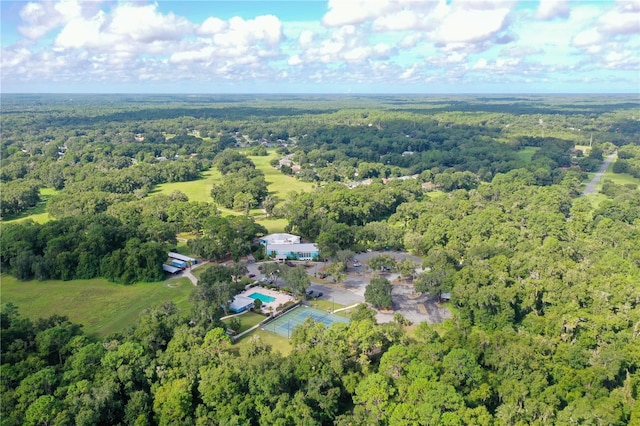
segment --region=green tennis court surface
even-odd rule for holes
[[[264,326],[264,330],[289,338],[295,327],[305,322],[306,318],[311,318],[315,321],[322,323],[329,327],[336,322],[344,323],[348,324],[351,321],[347,318],[329,313],[324,311],[309,307],[303,306],[299,306],[284,314],[278,318]]]

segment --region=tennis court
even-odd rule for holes
[[[295,327],[305,322],[306,318],[311,318],[315,321],[322,323],[329,327],[335,322],[346,323],[346,324],[351,323],[349,319],[344,317],[306,306],[299,306],[286,313],[264,326],[263,329],[285,337],[289,338]]]

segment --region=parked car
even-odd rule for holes
[[[254,278],[256,275],[252,273],[250,273],[249,275],[248,273],[248,278]]]
[[[326,278],[326,274],[322,273],[320,273],[319,275],[318,273],[318,277],[321,279],[322,279]]]
[[[312,297],[314,292],[312,291],[314,290],[308,290],[306,293],[306,294],[308,297]]]
[[[352,265],[355,267],[359,267],[363,266],[358,262],[356,262]]]
[[[318,292],[316,296],[316,298],[319,298],[323,296],[323,293],[322,292]]]
[[[260,281],[265,284],[272,284],[273,281],[270,279],[266,277],[263,277]]]

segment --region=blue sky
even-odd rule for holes
[[[181,1],[48,1],[0,1],[2,47],[0,92],[121,93],[433,93],[640,93],[640,0],[530,0],[401,0]]]

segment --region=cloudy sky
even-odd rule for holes
[[[1,0],[1,92],[27,92],[248,93],[562,93],[609,92],[640,93],[640,0],[529,0],[409,0],[169,1],[82,1],[72,0],[32,2]]]

